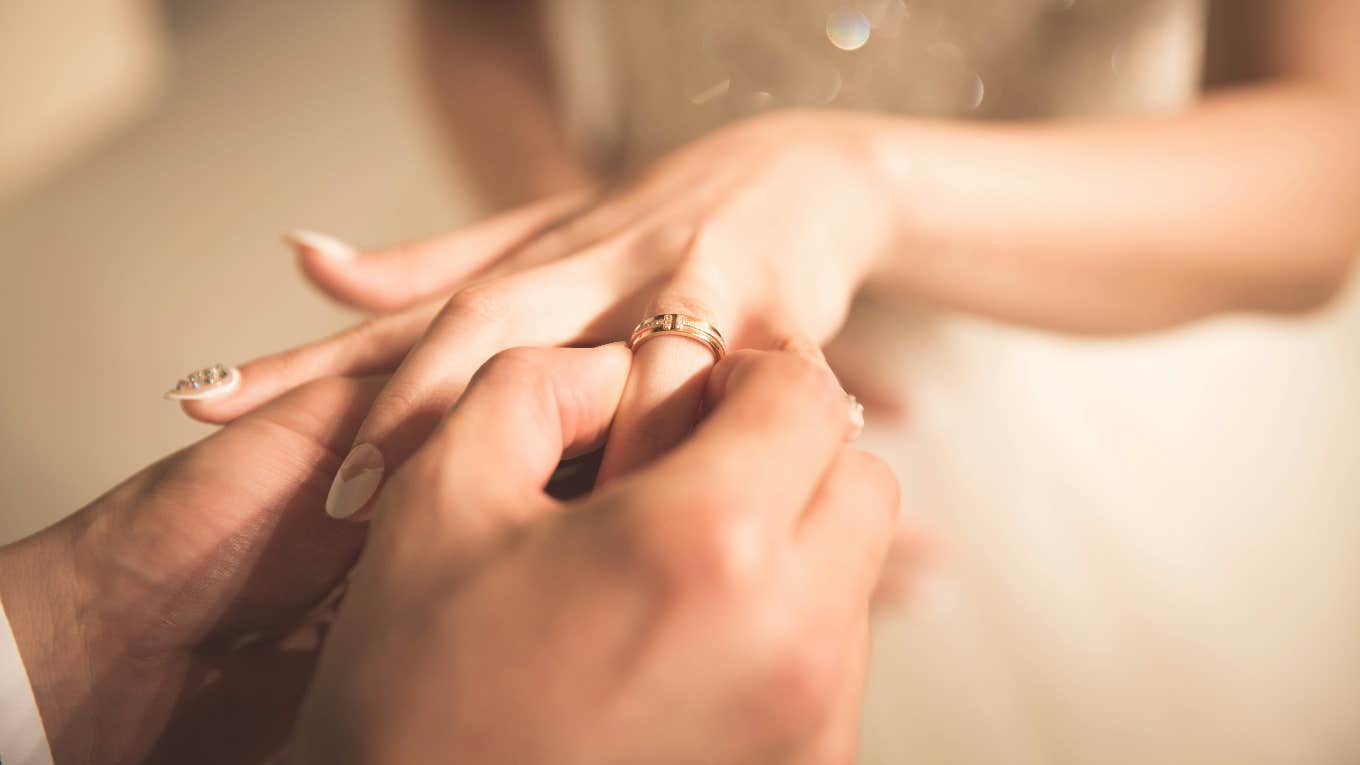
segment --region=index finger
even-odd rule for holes
[[[712,412],[689,440],[637,476],[638,480],[665,483],[665,488],[653,495],[667,498],[667,506],[723,506],[724,512],[761,514],[777,525],[791,526],[801,515],[842,446],[855,435],[854,404],[824,366],[799,354],[781,351],[741,351],[729,356],[716,366],[710,378],[707,404]]]

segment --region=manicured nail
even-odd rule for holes
[[[326,500],[326,512],[334,518],[343,519],[351,517],[364,507],[376,491],[382,479],[385,465],[381,452],[372,444],[362,443],[353,448],[340,467]]]
[[[194,371],[183,379],[179,380],[175,386],[165,394],[165,398],[173,400],[200,400],[222,396],[230,393],[239,387],[241,375],[238,369],[217,365]]]
[[[865,425],[864,407],[854,395],[847,394],[849,406],[849,420],[851,428],[846,441],[854,441],[863,432]]]
[[[357,251],[348,244],[334,237],[316,232],[301,230],[296,230],[286,233],[283,237],[285,242],[297,249],[311,251],[335,260],[353,260],[357,255]]]

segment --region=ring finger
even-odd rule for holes
[[[599,486],[649,462],[685,439],[698,421],[708,373],[725,350],[721,345],[715,349],[699,337],[663,331],[634,341],[634,360],[603,457],[598,478]],[[689,276],[677,280],[661,292],[648,307],[645,316],[673,315],[704,322],[715,328],[730,327],[734,318],[713,278]]]
[[[333,517],[363,519],[384,477],[422,444],[444,412],[457,400],[475,371],[493,354],[511,347],[595,344],[615,334],[614,314],[647,279],[646,267],[621,267],[607,246],[508,277],[481,284],[456,295],[405,360],[384,389],[360,429],[353,449],[339,470],[327,502],[327,510]]]

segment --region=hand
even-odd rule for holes
[[[259,763],[282,747],[310,676],[327,618],[324,606],[354,562],[364,537],[363,527],[333,522],[319,512],[330,480],[362,417],[377,394],[382,380],[325,379],[299,388],[193,446],[146,469],[63,522],[0,551],[0,592],[22,652],[57,763]]]
[[[893,195],[880,192],[853,116],[787,113],[749,121],[715,133],[658,163],[631,185],[588,203],[565,196],[522,209],[443,239],[355,257],[333,241],[302,240],[303,268],[334,296],[367,307],[398,310],[341,335],[244,366],[242,387],[231,395],[186,405],[193,417],[222,422],[315,375],[385,372],[402,363],[360,430],[356,444],[367,444],[346,472],[392,471],[417,448],[481,364],[498,350],[517,345],[581,345],[622,338],[647,314],[675,312],[701,316],[727,333],[730,348],[789,348],[814,358],[844,319],[852,296],[874,261],[893,242]],[[605,482],[645,462],[681,440],[693,426],[711,357],[704,346],[682,338],[662,337],[639,348],[602,467]],[[365,480],[362,492],[343,491],[344,475],[337,484],[338,516],[359,512],[378,483]]]
[[[625,386],[630,354],[616,344],[588,350],[513,349],[492,359],[430,439],[392,478],[304,707],[291,751],[293,763],[475,762],[480,763],[694,763],[849,762],[853,753],[868,645],[869,600],[892,535],[898,499],[896,482],[880,460],[843,445],[852,432],[846,397],[826,370],[794,354],[740,352],[718,365],[707,386],[710,414],[691,439],[658,462],[570,505],[553,501],[541,489],[562,456],[599,446]]]

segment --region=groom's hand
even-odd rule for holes
[[[193,446],[148,467],[65,521],[0,551],[0,592],[32,683],[56,762],[61,765],[126,762],[259,763],[282,746],[310,677],[324,627],[318,608],[350,570],[366,535],[364,527],[330,520],[321,510],[333,473],[384,380],[331,378],[310,383],[271,402]]]
[[[657,462],[578,502],[563,504],[542,490],[562,454],[598,447],[605,436],[627,375],[629,351],[617,345],[590,350],[515,350],[496,357],[482,370],[427,443],[397,471],[376,507],[376,520],[302,714],[292,753],[296,763],[476,762],[481,763],[745,763],[849,761],[853,751],[868,643],[869,600],[893,532],[898,499],[896,482],[881,461],[844,445],[853,430],[847,398],[826,370],[793,354],[737,352],[715,368],[706,394],[711,413],[689,440]]]

